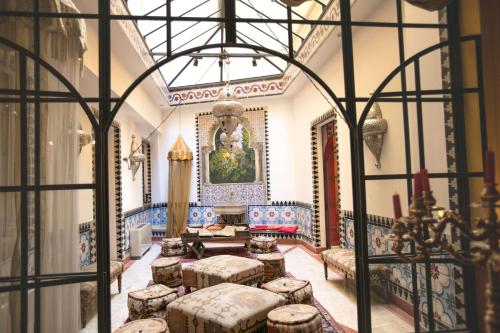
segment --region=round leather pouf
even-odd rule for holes
[[[285,266],[285,261],[284,256],[280,253],[271,253],[267,254],[260,254],[255,258],[264,264],[264,274],[263,283],[265,283],[276,279],[280,277],[284,277],[286,275]]]
[[[179,259],[171,258],[161,258],[152,262],[151,266],[152,274],[153,281],[157,284],[163,284],[169,287],[175,288],[182,285],[182,269],[181,264]]]
[[[322,320],[319,311],[313,306],[302,304],[293,304],[276,308],[268,313],[267,319],[268,333],[323,333]]]
[[[112,333],[140,333],[138,332],[145,333],[169,333],[166,321],[162,319],[158,318],[153,318],[147,319],[136,320],[125,324]]]

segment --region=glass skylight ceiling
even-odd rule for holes
[[[228,48],[230,64],[219,67],[219,59],[213,55],[221,53],[221,49],[208,49],[195,54],[177,59],[164,66],[160,70],[171,90],[183,89],[196,85],[212,85],[228,79],[232,81],[252,81],[272,77],[278,77],[282,75],[287,66],[286,62],[276,57],[259,54],[252,50],[244,48]],[[174,21],[171,30],[171,50],[175,53],[202,45],[220,43],[224,40],[224,27],[218,22],[184,21]],[[237,42],[263,46],[284,53],[288,53],[288,32],[286,23],[238,23],[236,27],[237,33]],[[287,9],[281,2],[269,0],[235,0],[237,18],[269,19],[287,19]],[[193,18],[220,17],[224,16],[223,0],[171,0],[171,13],[173,17],[189,17]],[[165,22],[138,20],[138,26],[155,60],[160,61],[166,57],[167,47],[167,28]],[[149,16],[166,16],[166,0],[128,0],[129,9],[132,15]],[[320,19],[330,0],[312,0],[293,8],[292,18],[296,20],[309,19],[313,20]],[[293,25],[293,39],[294,53],[298,51],[311,29],[309,25]]]

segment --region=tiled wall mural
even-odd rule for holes
[[[247,108],[242,116],[241,127],[249,134],[249,140],[248,144],[254,154],[255,168],[255,180],[251,182],[237,182],[230,181],[217,184],[212,182],[212,171],[209,167],[214,152],[218,151],[216,140],[218,125],[217,119],[210,113],[205,113],[199,114],[196,118],[197,156],[198,199],[203,206],[212,206],[220,204],[234,203],[250,205],[253,204],[266,204],[269,198],[269,193],[268,188],[269,184],[268,169],[269,165],[267,155],[268,147],[267,143],[268,139],[267,130],[267,111],[264,107]]]
[[[463,303],[459,298],[462,291],[461,287],[455,283],[455,280],[461,280],[461,271],[456,269],[452,264],[439,264],[431,264],[431,271],[434,309],[436,324],[436,328],[452,328],[457,326],[463,324],[464,320],[460,313],[463,308]],[[368,249],[369,255],[382,255],[391,254],[391,241],[388,239],[391,232],[392,219],[373,215],[368,215]],[[412,304],[412,276],[410,264],[388,264],[390,275],[389,288],[391,292],[403,301]],[[343,210],[341,222],[341,247],[354,249],[354,221],[352,212]],[[417,265],[417,279],[419,295],[425,295],[425,271],[423,265]],[[424,325],[427,320],[426,312],[427,308],[425,297],[421,296],[420,309],[424,315]]]

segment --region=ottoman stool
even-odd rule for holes
[[[166,321],[162,319],[158,318],[154,318],[150,319],[145,319],[137,320],[124,324],[112,333],[136,333],[140,332],[145,333],[169,333]]]
[[[313,306],[301,304],[293,304],[280,307],[273,310],[268,313],[267,321],[268,333],[323,333],[322,320],[318,310]]]
[[[258,237],[253,237],[250,241],[250,251],[253,253],[268,253],[272,252],[277,251],[277,240],[271,237],[261,236],[256,236]]]
[[[172,256],[181,256],[185,254],[185,248],[182,242],[181,238],[165,238],[162,240],[161,247],[161,255],[165,257]]]
[[[220,333],[239,332],[237,333],[258,332],[265,330],[268,312],[286,303],[286,299],[280,295],[256,288],[248,286],[229,283],[224,283],[199,290],[179,298],[167,306],[169,332],[176,333],[197,333],[201,332]]]
[[[260,284],[264,275],[264,264],[257,260],[229,255],[220,255],[203,259],[184,265],[182,270],[183,280],[183,284],[186,289],[186,292],[190,292],[191,286],[200,289],[216,285],[221,283],[228,282],[247,285]]]
[[[174,288],[182,285],[182,279],[181,264],[179,259],[171,258],[161,258],[152,262],[151,266],[153,282],[157,284],[162,284]]]
[[[270,291],[274,292],[283,296],[288,300],[287,304],[306,304],[313,305],[314,303],[312,287],[309,281],[299,280],[294,278],[282,277],[262,285],[261,288]]]
[[[177,291],[161,284],[156,284],[149,287],[129,293],[128,298],[129,320],[145,319],[152,318],[166,318],[166,308],[168,304],[178,298]]]
[[[262,282],[265,283],[273,280],[280,277],[284,277],[286,273],[285,268],[285,261],[284,256],[280,253],[271,253],[267,254],[260,254],[255,258],[264,264],[264,277]]]

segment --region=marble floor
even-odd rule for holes
[[[345,286],[342,277],[332,271],[329,272],[329,279],[325,281],[322,263],[302,247],[291,245],[279,245],[280,251],[284,254],[287,271],[297,278],[309,280],[312,284],[314,296],[330,313],[335,320],[342,325],[353,330],[357,330],[356,307],[356,298],[352,288]],[[118,293],[117,282],[113,284],[111,289],[112,297],[112,328],[115,329],[124,323],[128,317],[127,298],[128,292],[145,287],[151,279],[150,263],[157,258],[160,252],[159,244],[154,244],[150,250],[139,260],[133,262],[123,275],[122,294]],[[394,306],[389,306],[379,301],[374,301],[372,308],[372,314],[373,332],[392,333],[413,332],[413,327],[405,316],[394,310]],[[97,317],[94,317],[81,332],[89,333],[97,331]],[[208,244],[209,247],[223,246],[223,244]]]

